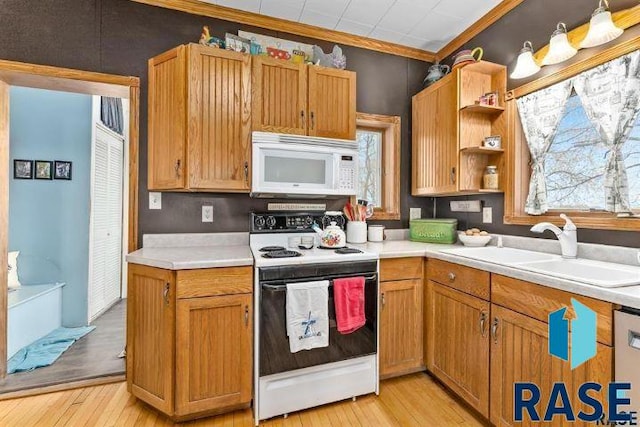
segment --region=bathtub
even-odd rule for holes
[[[12,357],[17,351],[53,331],[61,326],[62,292],[63,282],[54,284],[32,285],[23,286],[16,290],[10,290],[8,296],[8,320],[7,341],[8,359]]]

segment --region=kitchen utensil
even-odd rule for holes
[[[382,242],[384,239],[384,231],[385,227],[381,225],[369,225],[368,230],[368,240],[371,242]]]
[[[454,63],[452,68],[454,69],[473,63],[477,62],[481,60],[483,55],[483,50],[480,46],[472,50],[463,50],[454,55]]]
[[[447,65],[437,63],[429,67],[427,75],[423,82],[424,85],[428,86],[434,83],[439,80],[450,72],[450,67]]]
[[[346,237],[345,233],[342,228],[338,226],[336,222],[332,222],[323,230],[315,223],[313,227],[320,239],[320,246],[324,248],[340,248],[345,247],[346,243]]]
[[[365,221],[349,221],[347,224],[347,243],[366,243],[367,239],[367,225]]]

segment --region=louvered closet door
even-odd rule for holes
[[[122,239],[122,207],[123,185],[124,149],[124,140],[97,124],[93,156],[94,168],[93,172],[91,222],[92,248],[91,252],[89,286],[89,321],[93,320],[106,309],[121,297]]]

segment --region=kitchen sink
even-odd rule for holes
[[[607,287],[611,288],[618,287],[631,286],[640,284],[640,267],[630,266],[584,259],[556,259],[558,260],[539,261],[522,263],[518,264],[520,268],[561,278],[578,281],[601,287]]]
[[[610,288],[640,285],[640,267],[605,262],[585,259],[565,259],[558,255],[512,248],[490,246],[488,247],[466,247],[443,250],[442,252],[472,259],[514,267],[559,278],[572,280],[597,286]]]
[[[507,265],[511,265],[529,262],[560,260],[562,258],[558,255],[550,254],[512,248],[489,246],[487,247],[464,247],[460,248],[443,250],[442,252],[493,263]]]

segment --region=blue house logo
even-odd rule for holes
[[[596,313],[580,302],[572,298],[571,301],[575,314],[575,318],[571,320],[565,318],[568,308],[565,307],[549,314],[549,351],[551,355],[566,361],[570,361],[572,370],[578,367],[592,358],[595,357],[597,348],[597,340]],[[569,343],[569,329],[571,329],[571,343]]]

